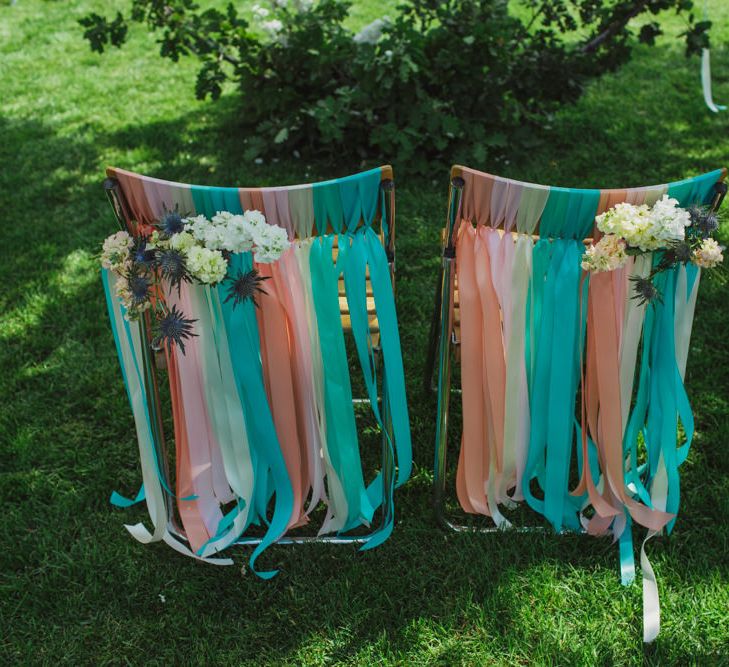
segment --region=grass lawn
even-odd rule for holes
[[[663,624],[658,640],[645,649],[641,642],[641,586],[620,587],[616,547],[603,540],[533,535],[451,536],[436,528],[430,510],[435,404],[421,394],[420,383],[447,191],[448,165],[433,165],[432,178],[398,181],[398,304],[409,389],[416,464],[414,478],[398,496],[396,533],[383,547],[363,555],[346,546],[273,547],[260,565],[281,567],[282,574],[268,583],[233,568],[207,567],[177,555],[164,545],[141,546],[121,526],[142,516],[139,510],[118,511],[107,503],[111,489],[133,494],[139,479],[135,437],[107,320],[95,252],[116,226],[100,185],[108,163],[175,180],[223,185],[292,183],[356,171],[360,165],[316,166],[298,160],[260,165],[241,163],[235,117],[246,110],[229,91],[218,104],[193,99],[193,64],[162,61],[150,36],[137,29],[125,49],[101,57],[90,52],[75,21],[91,10],[108,13],[111,3],[20,0],[15,6],[0,5],[0,452],[0,537],[0,664],[414,664],[729,664],[729,349],[724,338],[729,325],[728,288],[719,277],[702,281],[687,378],[698,434],[683,473],[682,511],[671,539],[655,539],[648,550],[659,579]],[[474,165],[512,177],[555,184],[606,187],[663,182],[729,164],[729,113],[715,117],[702,104],[696,59],[686,60],[677,41],[663,37],[654,49],[638,48],[632,64],[592,85],[580,102],[558,114],[550,128],[535,134],[536,144],[505,162]],[[713,0],[715,99],[729,103],[729,4]],[[378,15],[378,2],[357,3],[356,22]],[[668,31],[675,35],[682,27],[671,21]],[[397,155],[382,155],[397,168]]]

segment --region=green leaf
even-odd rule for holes
[[[288,139],[289,133],[288,128],[283,128],[279,130],[274,139],[274,143],[279,144],[284,143]]]

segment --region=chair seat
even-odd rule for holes
[[[366,285],[367,307],[369,326],[374,348],[379,346],[379,324],[376,312],[372,286],[371,284],[369,268],[366,271]],[[343,277],[339,279],[338,288],[340,310],[342,317],[342,323],[343,329],[347,332],[351,332],[351,320],[349,306],[346,297],[346,292]],[[335,236],[333,247],[333,259],[335,262],[338,254],[338,238]]]
[[[375,304],[369,276],[366,281],[367,297],[367,309],[369,325],[369,329],[372,337],[373,346],[377,347],[379,344],[379,324],[375,309]],[[342,325],[345,331],[351,331],[351,320],[348,302],[347,302],[343,278],[339,280],[339,304],[342,317]]]

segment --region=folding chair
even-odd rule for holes
[[[225,188],[180,184],[109,167],[104,186],[120,226],[135,236],[146,232],[169,210],[185,216],[257,210],[288,231],[292,246],[276,263],[255,266],[267,279],[255,305],[249,302],[234,306],[225,301],[224,283],[214,287],[185,284],[163,296],[197,320],[184,355],[173,346],[153,349],[152,322],[148,312],[137,323],[125,321],[108,270],[103,275],[112,327],[137,430],[144,484],[133,501],[113,493],[112,503],[125,507],[145,499],[154,529],[150,532],[141,524],[126,527],[141,542],[162,540],[184,554],[216,564],[231,564],[230,559],[210,557],[231,545],[254,545],[250,568],[267,579],[276,572],[257,572],[254,561],[268,545],[313,542],[358,543],[368,550],[388,538],[393,526],[393,491],[409,477],[412,457],[402,361],[394,304],[395,202],[392,169],[386,166],[344,178],[307,185],[264,188]],[[365,484],[353,404],[368,403],[382,431],[381,470]],[[171,474],[159,387],[166,367],[174,429],[176,470]],[[352,335],[368,396],[353,400],[344,332]],[[328,510],[318,535],[287,535],[288,531],[308,523],[310,514],[323,502]],[[232,256],[229,269],[249,270],[253,265],[249,252]],[[378,507],[381,521],[364,533],[355,529],[371,524]]]
[[[524,183],[459,166],[453,166],[440,272],[424,384],[438,395],[433,493],[436,516],[443,527],[458,532],[528,531],[545,529],[538,525],[515,527],[504,512],[524,500],[558,532],[611,533],[620,540],[622,583],[630,583],[634,575],[631,523],[648,526],[650,537],[664,526],[670,532],[678,510],[679,488],[678,468],[687,456],[693,432],[693,420],[683,381],[700,270],[691,263],[657,275],[664,301],[647,307],[632,298],[630,274],[648,275],[651,257],[630,258],[626,268],[587,277],[579,268],[585,241],[591,241],[595,216],[620,202],[653,204],[666,193],[684,207],[699,203],[717,210],[727,190],[724,169],[666,185],[620,190],[579,190]],[[463,428],[455,478],[458,503],[467,514],[491,520],[461,523],[446,509],[448,430],[452,391],[462,396]],[[642,550],[645,602],[645,639],[649,642],[658,632],[657,589],[652,571]],[[452,356],[460,362],[461,391],[451,388]],[[676,449],[678,417],[683,424],[687,443]],[[574,408],[587,403],[587,417]],[[437,360],[437,386],[432,385]],[[594,431],[606,435],[593,441]]]

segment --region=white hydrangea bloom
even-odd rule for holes
[[[657,238],[668,241],[672,241],[683,240],[685,236],[685,228],[691,224],[691,219],[688,211],[679,207],[676,199],[664,195],[661,200],[655,203],[651,211],[651,215],[654,225],[654,232]]]
[[[267,17],[270,13],[268,9],[257,4],[252,7],[252,11],[255,16],[262,19]]]
[[[703,240],[700,247],[694,250],[693,257],[693,262],[701,268],[713,268],[723,261],[723,247],[714,239],[708,238]]]
[[[236,215],[228,211],[217,211],[215,215],[211,219],[212,225],[227,225],[232,218]]]
[[[193,276],[202,283],[209,284],[214,284],[222,281],[225,277],[227,270],[227,263],[220,250],[212,250],[208,248],[199,246],[193,246],[187,252],[187,265],[188,269]]]
[[[134,241],[130,234],[125,231],[119,231],[105,239],[102,250],[101,259],[101,263],[104,268],[117,271],[123,267],[128,259],[130,251],[134,245]]]
[[[191,232],[184,231],[172,236],[169,240],[169,244],[170,248],[183,252],[185,252],[195,245],[195,238]]]
[[[627,203],[621,203],[604,213],[596,217],[597,227],[601,232],[622,237],[629,246],[646,251],[667,247],[672,241],[684,240],[685,229],[690,223],[690,214],[678,206],[678,201],[664,195],[662,199],[654,204],[653,209],[645,205],[638,206]]]
[[[618,236],[613,234],[609,234],[604,236],[595,244],[588,247],[583,255],[581,265],[583,270],[595,272],[606,271],[611,271],[623,266],[627,262],[626,246],[625,242]]]
[[[254,226],[259,226],[266,225],[266,220],[264,214],[257,210],[247,210],[244,214],[244,219],[250,224]]]
[[[253,238],[255,246],[254,251],[254,261],[261,263],[271,263],[278,260],[285,251],[289,248],[290,244],[286,230],[278,225],[265,225],[256,226],[253,231]]]
[[[204,215],[198,215],[198,216],[187,218],[185,220],[187,230],[189,230],[197,241],[204,242],[207,231],[211,224]]]
[[[222,239],[222,248],[234,253],[245,252],[251,250],[253,243],[251,231],[251,225],[248,223],[243,215],[236,215],[231,217],[225,229]]]

